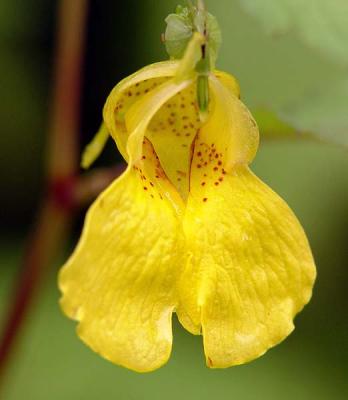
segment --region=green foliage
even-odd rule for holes
[[[329,1],[325,0],[308,1],[302,0],[240,0],[242,8],[260,21],[266,32],[274,38],[287,34],[296,36],[307,45],[318,51],[334,65],[348,67],[348,53],[347,49],[348,37],[348,2],[344,0]],[[320,139],[341,145],[348,146],[348,115],[347,111],[348,85],[348,75],[346,71],[331,83],[332,76],[328,76],[326,82],[319,82],[290,105],[281,110],[278,114],[285,121],[292,124],[298,131],[309,131]]]
[[[309,0],[239,0],[245,10],[260,20],[267,33],[275,35],[283,34],[287,32],[293,32],[297,35],[306,43],[310,46],[320,51],[326,56],[333,60],[346,66],[348,65],[348,53],[347,49],[348,37],[348,2],[345,0],[337,0],[333,1],[323,0],[307,1]]]
[[[328,84],[315,90],[292,107],[281,112],[280,116],[285,121],[289,123],[298,130],[310,132],[320,140],[348,147],[348,76],[341,79],[337,79],[329,85]]]

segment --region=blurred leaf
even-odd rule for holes
[[[329,1],[323,0],[310,1],[298,0],[244,0],[240,2],[245,11],[259,20],[267,33],[276,36],[289,32],[296,36],[306,44],[321,52],[333,66],[337,64],[342,68],[348,66],[348,53],[347,49],[348,37],[348,2],[344,0]],[[344,76],[331,83],[325,77],[325,81],[321,79],[312,85],[308,90],[301,93],[294,99],[285,104],[270,107],[280,119],[294,127],[294,131],[305,132],[311,132],[311,136],[320,140],[329,142],[348,147],[348,116],[347,109],[348,87],[348,78],[346,71]],[[277,125],[271,127],[268,120],[268,129],[274,132]],[[338,74],[333,69],[331,76]],[[280,132],[277,137],[283,137]]]
[[[0,0],[0,41],[17,39],[21,39],[28,43],[32,39],[40,38],[44,29],[49,29],[51,24],[50,18],[55,9],[54,4],[45,0],[36,0],[34,7],[32,1],[14,0]]]
[[[258,125],[261,135],[261,139],[296,139],[299,135],[293,127],[285,123],[279,119],[275,113],[265,108],[253,110],[253,115]]]
[[[344,65],[348,65],[348,53],[347,49],[348,37],[348,4],[347,0],[337,0],[333,1],[323,0],[317,0],[313,1],[305,0],[240,0],[241,6],[249,13],[260,20],[262,24],[268,33],[278,35],[290,31],[295,31],[305,43],[320,51],[332,60]]]
[[[329,86],[322,87],[301,98],[301,100],[293,104],[286,107],[278,113],[266,108],[260,108],[252,111],[258,125],[261,133],[261,137],[267,139],[314,139],[343,146],[348,147],[348,116],[347,109],[348,87],[348,78],[342,78],[337,80]]]
[[[298,130],[311,132],[322,140],[331,142],[339,145],[348,146],[348,114],[347,110],[348,88],[348,77],[337,79],[332,85],[322,87],[303,98],[293,106],[284,109],[280,114],[284,121],[288,122]]]

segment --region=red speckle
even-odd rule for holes
[[[208,198],[203,198],[203,202],[207,202]]]
[[[220,159],[218,162],[219,167],[220,166],[222,165],[222,161]]]
[[[216,171],[218,170],[218,167],[214,167],[213,170]]]
[[[197,168],[201,168],[201,164],[197,164]]]
[[[206,182],[203,182],[202,181],[201,186],[205,186],[206,184]]]
[[[145,191],[148,190],[148,189],[145,185],[143,188]]]
[[[217,181],[213,183],[215,184],[213,185],[218,186],[219,184],[219,182]]]

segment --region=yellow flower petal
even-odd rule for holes
[[[220,82],[235,96],[239,98],[240,98],[240,89],[239,84],[235,78],[231,75],[223,71],[217,70],[215,70],[214,73],[215,77],[217,77]]]
[[[183,199],[187,199],[189,188],[189,178],[192,153],[191,147],[197,133],[201,126],[198,108],[196,102],[196,98],[195,83],[191,85],[174,96],[169,99],[158,111],[150,123],[146,134],[153,145],[161,163],[168,177],[175,186]]]
[[[163,171],[152,145],[144,135],[148,124],[158,109],[163,104],[179,90],[185,88],[186,82],[176,83],[171,79],[152,91],[151,95],[146,95],[131,106],[127,112],[126,121],[127,128],[131,133],[128,138],[127,147],[130,161],[127,171],[104,192],[89,209],[81,239],[74,253],[60,273],[60,288],[63,294],[61,302],[63,310],[71,317],[79,321],[78,334],[91,348],[113,362],[138,371],[154,370],[168,360],[172,343],[171,315],[176,305],[176,282],[183,264],[183,245],[182,228],[179,216],[183,205],[181,199]]]
[[[184,230],[191,258],[181,278],[181,301],[177,311],[180,320],[185,327],[193,333],[199,333],[202,326],[207,364],[210,367],[226,367],[244,363],[261,355],[269,348],[283,340],[293,329],[293,318],[310,299],[315,276],[315,268],[308,242],[301,226],[285,202],[251,173],[247,166],[238,166],[218,180],[204,177],[204,170],[195,172],[191,177],[191,190],[184,221]]]
[[[175,210],[162,194],[161,189],[150,177],[160,172],[156,164],[155,154],[149,142],[145,140],[144,149],[145,159],[137,166],[131,167],[102,194],[89,209],[81,239],[75,251],[60,273],[59,284],[63,294],[61,305],[66,314],[79,322],[78,333],[81,339],[95,351],[111,361],[137,371],[149,371],[157,368],[167,361],[170,354],[172,342],[171,315],[177,302],[175,294],[176,282],[180,273],[182,263],[181,259],[183,252],[181,227]],[[166,179],[162,172],[162,180]]]
[[[259,142],[259,133],[257,125],[251,114],[245,105],[234,95],[230,85],[226,86],[215,77],[211,75],[210,82],[210,88],[212,96],[211,114],[207,122],[202,129],[202,139],[207,143],[213,143],[218,152],[222,154],[225,170],[229,171],[234,165],[246,163],[249,164],[253,159],[256,153]]]
[[[117,84],[111,92],[105,104],[103,112],[104,120],[124,159],[128,161],[128,156],[126,148],[129,133],[125,125],[125,116],[130,107],[137,101],[160,85],[167,81],[170,77],[174,76],[178,66],[178,61],[166,61],[150,65],[140,70],[126,78]]]
[[[202,127],[195,141],[195,149],[192,159],[190,179],[190,191],[183,222],[189,260],[180,280],[180,301],[177,311],[179,319],[186,329],[195,334],[203,333],[206,358],[208,367],[226,367],[246,362],[259,356],[286,337],[293,330],[293,318],[309,300],[315,276],[315,266],[306,237],[300,224],[285,202],[250,172],[247,166],[254,156],[258,143],[258,130],[248,110],[236,97],[233,87],[227,87],[211,76],[210,85],[212,96],[211,113],[208,121]]]

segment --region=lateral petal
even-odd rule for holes
[[[315,276],[315,267],[307,239],[299,222],[284,201],[262,182],[245,166],[238,166],[232,172],[225,175],[218,185],[210,181],[202,189],[201,182],[204,176],[194,176],[184,222],[184,229],[189,249],[192,255],[191,260],[182,277],[186,284],[181,284],[181,302],[178,311],[182,316],[184,324],[191,321],[189,328],[202,326],[207,363],[208,367],[226,367],[247,362],[261,355],[268,349],[283,340],[293,329],[293,318],[310,299]],[[196,291],[194,303],[192,293],[193,287]]]
[[[143,167],[131,167],[103,193],[98,198],[88,211],[82,236],[76,249],[61,271],[59,279],[59,285],[62,292],[61,306],[66,314],[79,322],[77,331],[81,339],[95,351],[112,362],[140,372],[150,371],[159,367],[167,361],[171,351],[172,341],[171,316],[177,302],[175,290],[182,263],[182,237],[181,226],[175,210],[172,205],[161,193],[161,188],[143,171],[152,169],[155,164],[151,157],[155,157],[151,144],[146,141],[144,152],[146,156]]]

